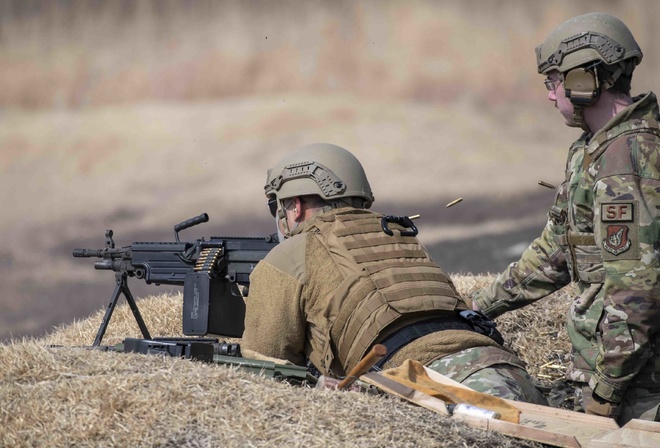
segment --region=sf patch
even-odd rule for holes
[[[603,260],[639,259],[639,246],[638,242],[639,226],[637,216],[636,200],[632,202],[625,202],[605,203],[601,204],[600,213],[603,256]]]
[[[609,203],[601,204],[601,222],[634,222],[634,203],[621,203]]]

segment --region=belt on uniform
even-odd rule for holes
[[[459,313],[453,316],[439,317],[411,324],[395,332],[378,343],[387,347],[387,355],[374,365],[378,371],[399,350],[409,343],[419,338],[435,332],[449,330],[463,330],[476,332],[488,336],[502,346],[504,341],[499,331],[495,328],[496,324],[490,320],[481,313],[475,311],[467,310]]]

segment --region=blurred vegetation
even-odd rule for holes
[[[402,2],[391,0],[284,1],[176,0],[2,0],[0,10],[0,108],[74,108],[133,102],[177,101],[202,101],[237,96],[273,94],[279,92],[345,92],[367,98],[388,98],[408,101],[445,102],[470,93],[491,102],[544,100],[534,62],[534,48],[555,25],[573,15],[598,10],[616,14],[632,28],[648,58],[634,86],[647,90],[660,63],[655,47],[660,6],[656,0],[608,0],[587,2],[530,0],[526,1],[484,0]]]
[[[660,65],[657,48],[660,4],[657,0],[552,0],[408,0],[277,0],[0,0],[0,192],[0,231],[8,240],[0,250],[0,275],[4,280],[0,303],[0,339],[13,335],[42,333],[56,323],[68,322],[105,306],[110,279],[71,257],[72,248],[102,246],[103,229],[113,228],[121,245],[136,240],[170,240],[172,225],[204,211],[212,215],[212,222],[196,234],[251,235],[271,232],[273,223],[263,206],[262,186],[265,168],[291,148],[315,141],[329,141],[352,149],[367,168],[380,212],[423,215],[420,236],[448,272],[499,272],[540,230],[553,192],[537,187],[538,179],[561,183],[566,148],[577,136],[558,117],[536,72],[534,49],[557,24],[575,15],[599,10],[619,16],[631,27],[646,55],[633,81],[633,92],[651,91]],[[443,205],[459,196],[467,200],[448,212]]]

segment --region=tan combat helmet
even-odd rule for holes
[[[349,205],[364,208],[369,208],[374,200],[373,194],[362,165],[354,155],[347,150],[336,145],[325,143],[315,143],[303,147],[285,157],[276,163],[274,167],[268,170],[267,182],[264,188],[266,196],[276,201],[279,218],[283,219],[284,199],[310,195],[317,195],[330,204],[343,200]]]
[[[567,96],[574,105],[575,112],[574,116],[576,124],[587,131],[582,115],[582,108],[590,106],[597,101],[601,90],[608,90],[622,74],[631,75],[636,65],[641,62],[643,55],[641,50],[627,26],[616,17],[603,13],[589,13],[568,20],[560,24],[536,49],[537,66],[538,72],[545,75],[554,70],[560,72]],[[597,71],[601,71],[601,77],[604,81],[600,84]]]
[[[347,150],[336,145],[325,143],[316,143],[305,146],[283,158],[272,168],[268,172],[267,182],[264,188],[267,196],[275,195],[280,200],[297,196],[316,195],[329,202],[345,198],[361,198],[364,204],[364,208],[369,208],[374,200],[371,189],[362,165],[354,155]]]

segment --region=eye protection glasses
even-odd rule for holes
[[[273,217],[276,217],[277,211],[278,206],[277,199],[273,197],[268,199],[267,204],[270,212]]]
[[[556,88],[558,84],[560,81],[559,79],[550,79],[548,78],[544,80],[544,84],[547,90],[550,91],[556,90]]]

